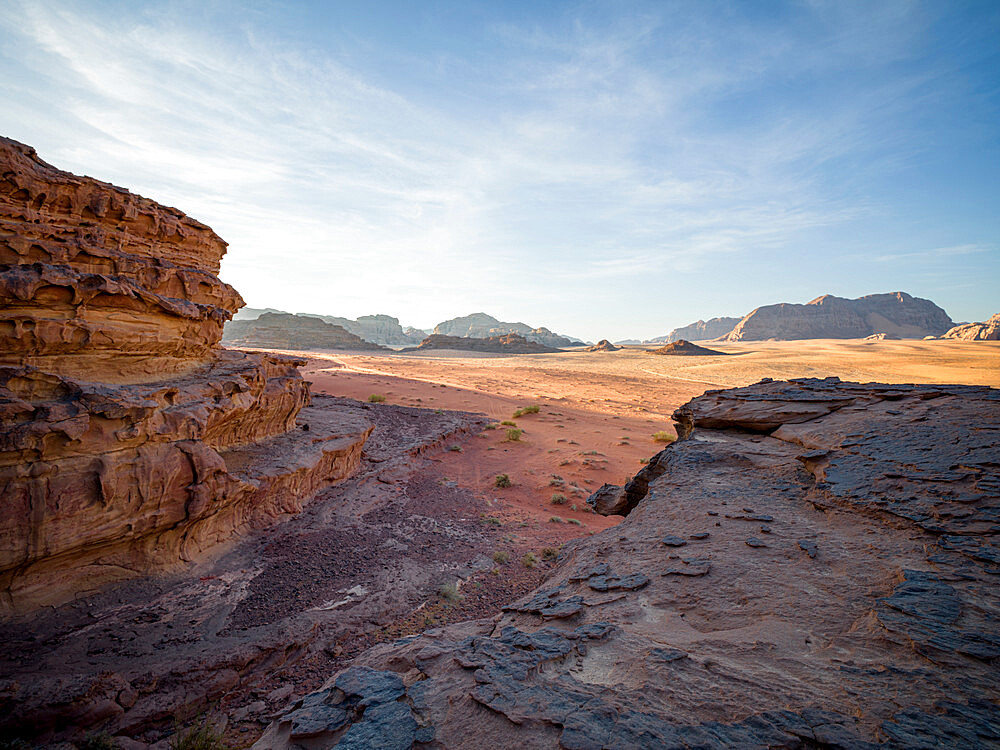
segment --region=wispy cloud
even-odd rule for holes
[[[907,58],[926,23],[908,4],[883,4],[862,14],[820,4],[781,27],[743,16],[730,5],[699,13],[689,5],[653,5],[641,12],[620,12],[610,24],[576,9],[517,24],[501,19],[483,26],[491,51],[481,57],[457,54],[432,61],[404,48],[391,51],[398,65],[424,75],[422,87],[388,79],[351,57],[352,43],[378,53],[378,44],[344,38],[321,50],[271,28],[268,12],[231,24],[207,25],[166,7],[115,13],[109,5],[14,2],[0,20],[6,41],[0,52],[0,86],[11,106],[0,117],[8,134],[30,142],[55,164],[94,175],[179,207],[213,226],[232,246],[223,273],[252,304],[348,315],[387,311],[421,326],[478,308],[594,337],[609,316],[585,303],[588,297],[611,294],[620,308],[636,303],[631,287],[745,262],[749,254],[778,252],[825,228],[843,226],[884,210],[861,179],[909,158],[907,131],[896,128],[892,149],[881,148],[887,123],[898,120],[932,71],[873,78],[841,101],[812,100],[803,79],[880,70]],[[647,302],[641,315],[671,315],[677,324],[696,315]],[[830,165],[852,169],[858,179],[831,178]],[[780,91],[794,83],[805,96],[799,102]],[[922,257],[919,253],[885,254],[883,260]]]

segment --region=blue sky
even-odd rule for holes
[[[743,314],[764,303],[902,290],[940,303],[955,320],[981,320],[1000,310],[1000,6],[995,2],[471,2],[6,2],[0,18],[0,133],[35,146],[43,158],[64,169],[105,179],[180,209],[212,226],[231,244],[221,276],[240,290],[250,306],[349,316],[386,312],[420,328],[477,310],[586,338],[651,337],[700,318]]]

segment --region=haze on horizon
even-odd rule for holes
[[[208,224],[231,244],[221,274],[253,306],[342,316],[387,313],[419,328],[478,310],[587,339],[650,338],[700,318],[742,315],[758,305],[901,290],[939,303],[956,320],[985,320],[1000,307],[1000,5],[988,2],[603,3],[439,2],[420,3],[40,2],[8,0],[0,17],[0,133],[33,146],[53,165],[109,181],[179,209]]]

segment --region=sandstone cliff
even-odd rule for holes
[[[970,340],[1000,340],[1000,313],[997,313],[984,322],[961,324],[950,329],[942,335],[942,338],[946,338]]]
[[[553,353],[561,350],[528,340],[524,337],[514,333],[494,336],[486,338],[474,338],[433,334],[429,336],[418,346],[401,350],[401,353],[445,349],[494,353],[519,354],[528,353]]]
[[[369,350],[386,350],[386,347],[373,343],[347,331],[341,326],[331,324],[317,317],[284,313],[264,313],[252,320],[234,320],[226,325],[223,339],[228,345],[285,350],[300,350],[304,351],[330,349]]]
[[[741,318],[723,317],[717,317],[706,321],[700,320],[689,325],[673,329],[669,334],[642,342],[647,344],[662,343],[670,343],[681,339],[690,341],[714,339],[728,335],[739,322]]]
[[[810,338],[863,338],[876,333],[885,333],[904,338],[922,338],[928,335],[938,336],[951,328],[953,323],[944,310],[928,300],[913,297],[903,292],[870,295],[851,300],[826,294],[806,304],[784,303],[759,307],[744,317],[724,338],[729,341],[812,339]]]
[[[308,410],[309,390],[296,369],[297,360],[219,349],[224,324],[243,303],[236,291],[216,277],[226,245],[211,229],[177,211],[95,179],[65,173],[41,161],[31,147],[0,138],[0,486],[0,614],[64,600],[103,583],[191,560],[239,530],[300,507],[318,486],[346,475],[356,463],[370,426],[356,420],[349,425],[309,412],[310,433],[295,429]]]
[[[301,747],[554,747],[594,750],[605,748],[979,748],[1000,746],[998,591],[995,581],[1000,560],[996,531],[1000,484],[995,446],[1000,442],[1000,392],[981,387],[860,385],[830,379],[775,382],[704,394],[676,412],[682,439],[656,456],[624,490],[632,500],[617,509],[628,515],[619,526],[566,545],[553,572],[536,591],[506,607],[502,616],[427,631],[372,649],[317,691],[291,703],[254,747],[261,750]]]
[[[545,327],[533,328],[526,324],[518,322],[512,323],[502,322],[491,316],[484,313],[475,313],[467,316],[451,319],[438,324],[433,330],[433,334],[460,337],[485,339],[511,333],[518,334],[530,341],[542,344],[546,346],[560,348],[574,345],[574,340],[554,333]]]

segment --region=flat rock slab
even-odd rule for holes
[[[618,527],[569,544],[540,590],[471,639],[458,626],[369,650],[357,664],[419,675],[402,701],[415,708],[419,729],[439,747],[466,747],[471,736],[477,745],[569,748],[674,747],[982,748],[1000,745],[1000,712],[995,701],[998,670],[996,547],[1000,397],[990,389],[943,386],[893,386],[804,379],[708,393],[677,411],[683,439],[659,453],[626,487],[611,491],[626,518]],[[570,601],[581,589],[640,573],[649,583],[564,619],[540,623],[538,613]],[[698,556],[665,555],[663,539],[703,535],[706,513],[719,519],[710,536],[698,540]],[[750,550],[746,521],[774,526],[765,548]]]

